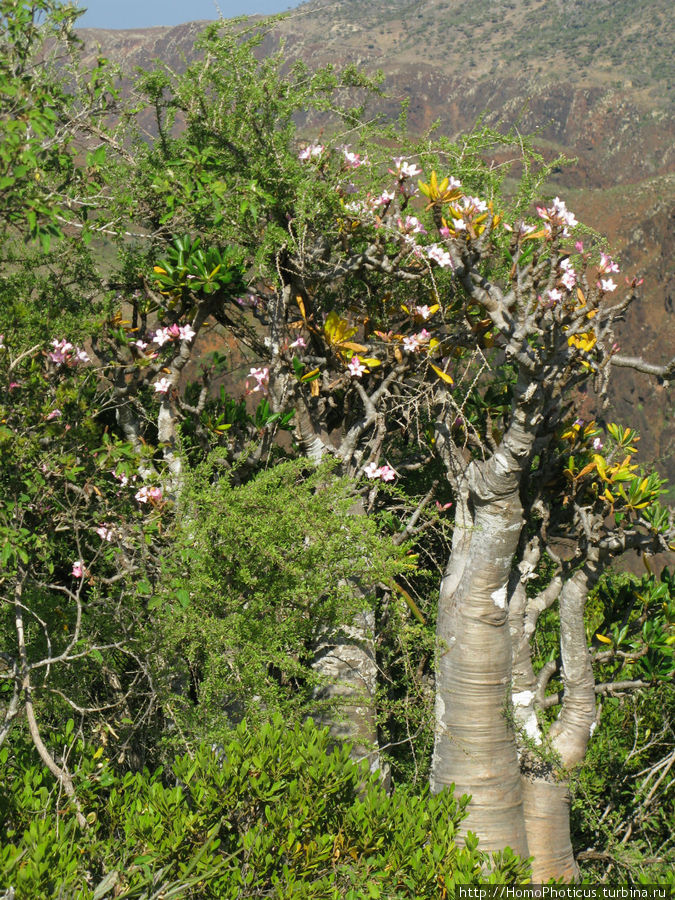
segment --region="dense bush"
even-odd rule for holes
[[[0,827],[0,888],[15,887],[17,900],[51,900],[54,896],[92,900],[104,898],[236,898],[259,897],[354,900],[364,897],[421,900],[447,896],[455,885],[483,882],[510,883],[527,878],[527,867],[507,852],[492,857],[475,849],[477,842],[470,834],[463,849],[454,842],[467,802],[446,791],[435,796],[401,787],[390,798],[366,768],[350,761],[348,747],[331,748],[328,730],[318,730],[310,720],[290,730],[279,716],[256,731],[241,723],[233,740],[224,747],[201,746],[195,754],[181,757],[163,771],[118,774],[100,749],[82,748],[76,783],[90,828],[80,834],[73,817],[64,815],[63,797],[46,784],[43,770],[14,750],[3,749],[1,762],[10,777],[0,786],[0,805],[7,811]]]

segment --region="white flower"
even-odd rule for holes
[[[610,278],[605,279],[601,279],[599,283],[600,289],[604,292],[612,292],[616,290],[617,286],[615,282]]]
[[[170,390],[172,385],[170,379],[165,376],[154,383],[154,389],[155,393],[161,394],[165,394]]]
[[[185,325],[180,327],[179,332],[180,339],[184,341],[191,341],[195,337],[196,333],[192,328],[190,324]]]
[[[363,374],[368,372],[367,367],[363,365],[357,355],[353,355],[349,362],[348,367],[352,376],[360,378]]]

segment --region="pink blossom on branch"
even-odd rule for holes
[[[84,565],[82,560],[75,560],[72,565],[72,573],[73,577],[77,578],[81,578],[85,575],[85,570]]]
[[[395,469],[388,465],[378,467],[375,462],[370,462],[363,470],[363,474],[370,479],[380,479],[387,482],[395,480],[396,475]]]
[[[615,282],[610,278],[605,279],[601,279],[597,285],[599,289],[603,292],[612,292],[616,290],[617,286]]]
[[[255,393],[260,391],[264,394],[267,393],[269,381],[269,367],[264,367],[258,368],[252,367],[249,372],[248,378],[252,378],[256,381],[253,387],[249,388],[247,378],[247,389],[248,393]]]
[[[390,169],[389,172],[396,175],[401,180],[414,177],[421,174],[421,169],[416,164],[407,162],[403,157],[393,158],[395,168],[394,170]]]
[[[607,254],[601,251],[600,257],[599,274],[603,275],[604,274],[619,273],[619,265]]]
[[[426,248],[427,250],[427,256],[430,260],[434,261],[442,268],[453,268],[452,258],[448,252],[437,244],[433,244]]]
[[[307,161],[319,157],[323,154],[325,147],[317,143],[313,143],[302,149],[298,155],[298,159],[301,161]]]

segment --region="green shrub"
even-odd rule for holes
[[[0,828],[0,888],[15,887],[17,900],[63,897],[85,900],[174,897],[222,900],[259,897],[352,900],[368,897],[420,899],[446,897],[455,885],[481,882],[512,883],[526,878],[526,866],[507,852],[490,857],[477,849],[477,840],[470,834],[461,849],[454,843],[467,801],[444,792],[435,796],[403,787],[390,797],[366,768],[349,761],[349,747],[331,748],[327,729],[319,730],[310,720],[290,730],[280,715],[256,731],[241,723],[232,742],[218,749],[202,745],[195,755],[177,758],[170,770],[116,775],[99,750],[85,754],[78,769],[78,787],[90,828],[86,835],[78,832],[73,816],[56,789],[45,787],[43,771],[2,751],[0,764],[11,776],[2,784],[0,799],[7,812]]]

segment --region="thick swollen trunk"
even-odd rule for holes
[[[508,715],[511,685],[511,643],[507,615],[508,581],[523,522],[521,503],[516,489],[499,498],[474,502],[473,512],[465,494],[458,506],[452,557],[441,587],[438,622],[436,733],[431,782],[433,790],[438,791],[454,782],[456,795],[470,794],[469,815],[463,826],[477,833],[484,849],[495,850],[510,846],[517,854],[528,855],[520,771],[514,732]]]
[[[317,718],[323,725],[327,725],[335,738],[352,744],[352,759],[368,759],[372,771],[380,768],[376,710],[377,672],[374,635],[375,620],[373,611],[364,604],[363,609],[356,613],[349,624],[323,636],[314,656],[313,668],[324,684],[317,692],[317,699],[329,701],[333,710]],[[314,421],[305,403],[301,401],[296,406],[296,435],[300,446],[307,457],[318,465],[329,449],[318,424]],[[365,514],[362,504],[356,504],[353,512],[357,515]]]
[[[523,794],[525,821],[529,851],[533,858],[533,883],[543,883],[551,879],[562,879],[568,883],[578,876],[578,870],[574,859],[570,836],[570,796],[567,784],[557,782],[550,773],[539,775],[525,773],[523,777]]]
[[[370,609],[356,614],[351,624],[329,635],[316,651],[313,667],[325,683],[317,692],[317,699],[328,701],[335,705],[333,711],[318,718],[321,724],[328,726],[332,735],[338,740],[352,743],[352,758],[369,760],[371,771],[380,768],[377,738],[376,706],[377,670],[374,647],[374,614]]]

